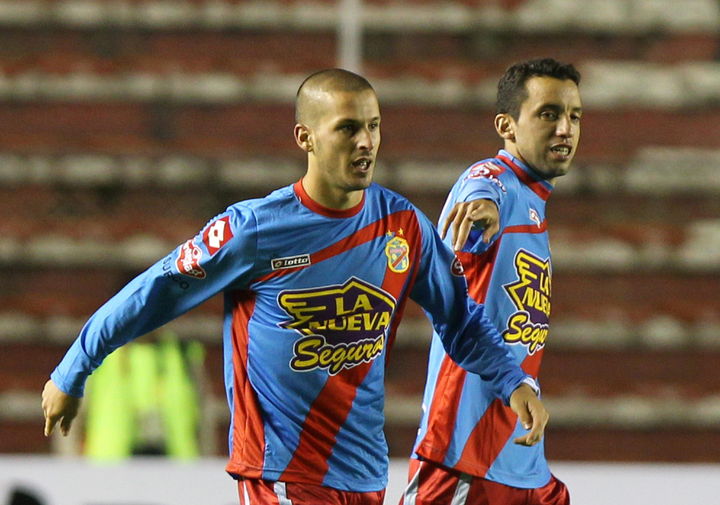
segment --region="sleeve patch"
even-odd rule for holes
[[[230,218],[226,216],[215,221],[206,228],[203,234],[203,241],[210,255],[213,255],[228,242],[233,238],[233,235],[229,221]]]
[[[205,270],[199,265],[203,255],[202,249],[193,242],[192,238],[183,244],[180,248],[176,262],[176,266],[180,274],[199,279],[203,279],[207,276]]]
[[[503,193],[507,191],[504,185],[498,176],[504,172],[504,168],[491,162],[485,162],[481,163],[478,163],[471,167],[466,179],[485,179],[498,186]]]

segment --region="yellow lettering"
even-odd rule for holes
[[[344,347],[340,347],[335,349],[332,355],[331,362],[329,370],[331,374],[335,374],[340,371],[343,367],[345,363],[347,352]]]
[[[363,344],[362,349],[363,354],[367,357],[371,357],[373,353],[374,343],[371,342]]]
[[[319,338],[307,338],[298,342],[295,347],[295,356],[291,362],[291,364],[295,369],[305,370],[313,368],[317,366],[318,358],[316,349],[322,345],[323,341]]]
[[[368,295],[364,294],[360,294],[356,300],[355,305],[352,312],[358,312],[359,310],[368,311],[372,310],[372,306],[369,299]]]
[[[526,312],[520,312],[512,315],[508,322],[508,329],[503,332],[503,337],[506,342],[510,344],[515,344],[519,343],[528,346],[528,351],[531,355],[538,349],[544,347],[548,333],[548,329],[546,325],[534,325]]]
[[[550,290],[550,276],[546,272],[542,272],[541,274],[540,281],[540,289],[544,294],[549,296],[551,291]]]
[[[350,313],[353,311],[349,310],[346,310],[344,306],[344,299],[341,297],[337,297],[335,300],[336,307],[336,311],[337,315],[341,315]]]
[[[344,318],[340,318],[340,324],[338,323],[338,319],[333,319],[329,321],[328,322],[328,329],[332,330],[341,331],[346,329],[347,323],[346,319]]]
[[[524,326],[521,332],[520,340],[524,343],[528,343],[528,337],[529,333],[533,330],[532,326]]]
[[[317,332],[321,330],[325,330],[327,327],[327,321],[310,321],[308,324],[308,329],[312,332]]]
[[[323,336],[311,336],[303,338],[294,345],[295,356],[291,361],[291,367],[297,371],[307,371],[319,368],[328,370],[331,375],[335,375],[345,368],[351,368],[363,362],[369,362],[377,358],[382,352],[384,348],[384,333],[373,340],[365,340],[356,343],[331,345],[327,343]]]
[[[378,318],[378,314],[363,313],[362,316],[364,324],[363,329],[367,331],[373,329],[375,322]]]
[[[350,363],[356,363],[360,362],[362,354],[360,346],[350,346],[347,352],[347,361]]]
[[[544,313],[545,315],[549,316],[550,312],[550,302],[548,297],[536,290],[528,288],[525,292],[522,301],[523,308],[533,308]]]
[[[533,289],[529,288],[525,290],[522,302],[524,307],[535,307],[539,293]]]
[[[347,330],[352,331],[357,331],[361,330],[361,321],[362,323],[360,316],[357,314],[353,314],[347,318]]]
[[[323,366],[327,365],[328,362],[329,364],[330,356],[332,353],[332,349],[328,348],[325,348],[320,351],[319,357],[319,361]]]
[[[377,339],[373,347],[372,351],[372,355],[376,355],[380,353],[381,353],[384,348],[384,338],[380,337],[382,338]]]
[[[520,339],[522,330],[522,326],[528,319],[526,313],[515,313],[511,318],[508,324],[508,329],[503,335],[506,341],[510,343],[518,342]]]
[[[379,330],[384,330],[389,325],[390,319],[390,312],[382,312],[380,315],[379,319],[376,326],[372,329]]]

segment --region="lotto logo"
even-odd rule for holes
[[[311,259],[309,254],[305,254],[303,255],[294,256],[290,257],[278,258],[271,260],[271,266],[273,271],[283,269],[287,269],[309,265],[311,264]]]
[[[203,241],[207,248],[210,255],[213,255],[229,241],[234,236],[229,223],[229,217],[225,217],[215,221],[206,228],[203,234]]]

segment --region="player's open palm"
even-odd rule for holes
[[[532,446],[540,442],[543,437],[545,427],[549,419],[549,415],[541,401],[533,390],[527,385],[523,384],[514,391],[510,398],[510,407],[518,416],[521,423],[528,433],[515,439],[514,442],[519,445]]]
[[[444,238],[449,228],[452,228],[452,235],[453,251],[460,251],[467,241],[471,230],[474,228],[484,229],[482,237],[483,242],[489,243],[491,239],[499,230],[499,215],[497,206],[493,201],[485,199],[477,199],[471,201],[463,202],[459,202],[453,207],[443,225],[441,236]]]
[[[68,395],[62,391],[49,379],[45,385],[42,395],[42,405],[45,421],[44,433],[46,437],[52,433],[57,422],[60,422],[60,429],[63,435],[67,436],[73,420],[77,415],[80,403],[80,398],[75,397]]]

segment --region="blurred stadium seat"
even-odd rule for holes
[[[547,55],[576,63],[583,74],[582,91],[586,108],[582,142],[573,173],[561,181],[548,206],[554,255],[553,326],[541,378],[552,416],[548,447],[550,458],[574,460],[718,461],[720,447],[720,331],[720,4],[714,0],[404,0],[368,0],[364,5],[363,71],[377,87],[383,107],[383,148],[377,180],[410,196],[433,219],[457,173],[478,157],[493,154],[499,146],[492,124],[495,84],[502,70],[513,61]],[[38,395],[47,376],[87,317],[133,275],[196,232],[208,219],[234,201],[260,196],[301,176],[304,162],[292,139],[293,96],[303,76],[317,69],[336,65],[338,10],[336,1],[269,0],[27,0],[0,2],[0,266],[0,433],[0,452],[50,452],[51,446],[43,437]],[[417,307],[409,307],[388,368],[387,431],[393,457],[409,453],[418,419],[430,328]],[[213,300],[172,324],[179,336],[204,341],[217,411],[222,402],[220,300]],[[215,415],[219,453],[223,451],[227,417]]]

